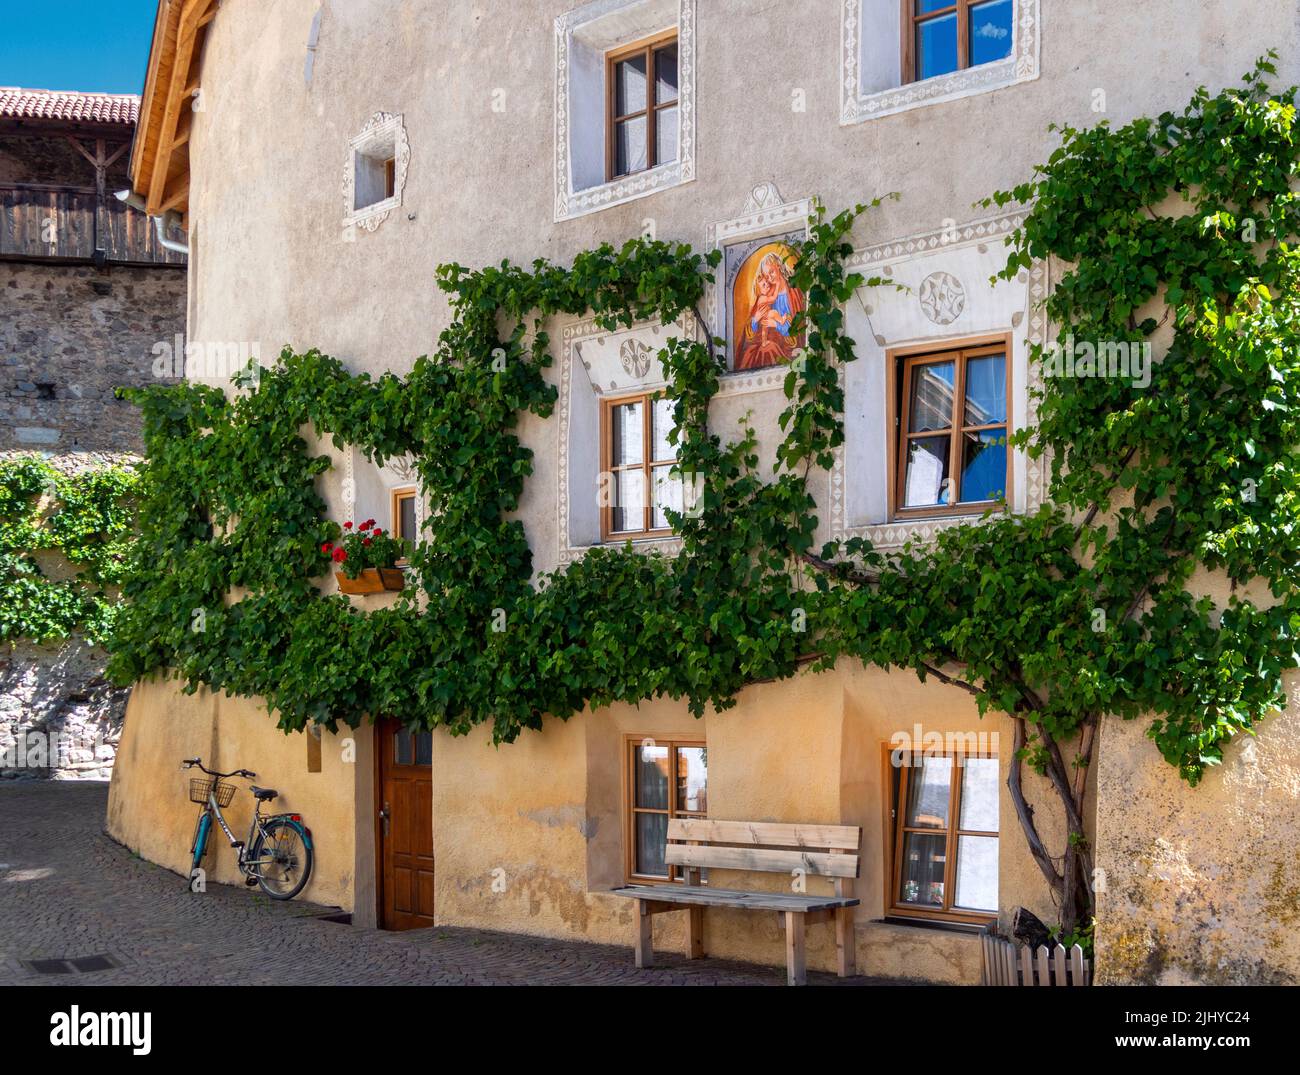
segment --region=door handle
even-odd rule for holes
[[[391,817],[389,804],[385,802],[382,808],[379,810],[378,815],[382,822],[383,826],[383,834],[388,836],[389,828],[389,822]]]

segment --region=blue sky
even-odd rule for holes
[[[142,90],[157,0],[0,0],[0,86],[140,94]]]

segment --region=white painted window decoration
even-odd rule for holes
[[[906,5],[898,0],[841,0],[841,124],[852,124],[932,104],[986,92],[1036,79],[1040,72],[1040,0],[992,0],[964,5],[927,2],[914,7],[921,21],[905,27]],[[904,66],[909,62],[913,65],[912,81]],[[961,41],[954,35],[960,31],[967,35]]]
[[[357,227],[372,232],[396,209],[401,206],[410,157],[409,143],[402,115],[376,111],[360,132],[350,140],[343,176],[344,228],[350,230]]]
[[[829,538],[864,537],[881,548],[897,547],[913,537],[927,540],[943,527],[972,523],[969,516],[939,513],[923,518],[890,517],[890,487],[897,479],[896,459],[891,462],[891,439],[898,437],[889,394],[898,392],[897,380],[890,377],[891,356],[940,351],[1011,336],[1005,375],[1010,379],[1008,426],[1014,431],[1036,422],[1035,388],[1041,384],[1039,367],[1028,362],[1029,348],[1047,341],[1048,326],[1042,304],[1050,286],[1046,263],[1037,262],[1010,281],[990,280],[1006,259],[1005,237],[1023,223],[1023,212],[1011,212],[861,248],[846,261],[846,269],[903,285],[902,291],[891,287],[863,288],[845,307],[845,329],[855,342],[856,359],[841,371],[845,393],[845,442],[836,449],[830,475]],[[1044,502],[1048,461],[1017,450],[1011,453],[1008,496],[1011,512],[1031,512]]]
[[[695,176],[695,0],[594,0],[556,18],[555,149],[555,221],[567,220],[647,196],[691,181]],[[670,32],[676,32],[676,86],[674,107],[654,114],[661,119],[659,137],[668,140],[675,128],[676,146],[662,144],[652,166],[610,179],[612,127],[608,116],[610,67],[606,58],[630,45]]]

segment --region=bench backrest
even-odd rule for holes
[[[703,867],[747,871],[790,873],[795,870],[842,880],[859,877],[860,827],[850,826],[712,820],[675,818],[668,822],[666,862],[694,872]]]

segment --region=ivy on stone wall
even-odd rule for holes
[[[117,588],[121,581],[133,536],[132,501],[138,478],[131,468],[116,466],[99,467],[67,475],[35,455],[0,460],[0,643],[57,641],[79,631],[93,642],[103,642],[117,608]],[[53,578],[47,571],[53,559],[65,568]]]
[[[1014,720],[1011,795],[1032,854],[1058,901],[1064,934],[1086,926],[1093,900],[1083,801],[1100,716],[1152,714],[1151,739],[1191,784],[1222,759],[1225,744],[1285,701],[1281,674],[1299,664],[1296,511],[1300,485],[1300,271],[1294,90],[1271,95],[1264,60],[1239,89],[1197,93],[1185,110],[1115,128],[1063,129],[1061,145],[1030,181],[989,201],[1032,206],[1010,249],[1005,277],[1048,257],[1066,266],[1046,309],[1072,350],[1035,348],[1030,360],[1045,366],[1036,427],[1016,434],[1016,445],[1052,460],[1048,505],[1024,517],[999,512],[890,552],[859,538],[814,550],[815,506],[806,486],[810,468],[827,466],[843,436],[841,368],[855,358],[842,307],[860,287],[892,286],[845,272],[848,234],[862,206],[828,220],[819,206],[792,282],[807,295],[806,346],[790,369],[774,471],[761,472],[753,429],[711,430],[706,417],[723,369],[716,347],[683,331],[661,351],[682,473],[702,483],[696,510],[670,516],[683,546],[675,557],[608,545],[536,581],[518,506],[533,461],[515,433],[520,414],[550,415],[548,317],[593,313],[608,330],[649,319],[704,325],[697,308],[715,259],[678,244],[640,241],[581,254],[571,267],[440,268],[437,283],[452,298],[453,322],[407,377],[352,375],[320,353],[291,354],[233,396],[196,384],[131,391],[143,412],[148,453],[137,543],[109,668],[121,683],[166,670],[187,683],[263,698],[286,730],[390,715],[459,732],[489,721],[497,743],[584,708],[663,696],[685,699],[694,713],[727,708],[744,685],[850,659],[939,679]],[[315,484],[330,460],[307,454],[304,428],[360,448],[374,462],[411,452],[433,509],[412,560],[416,585],[393,607],[366,612],[316,587],[330,566],[319,547],[338,535]],[[1047,778],[1069,835],[1059,854],[1047,849],[1021,781],[1026,762]],[[1154,339],[1166,350],[1159,362],[1121,376],[1095,376],[1097,354],[1143,354]],[[1219,606],[1206,593],[1216,575],[1231,591]]]

